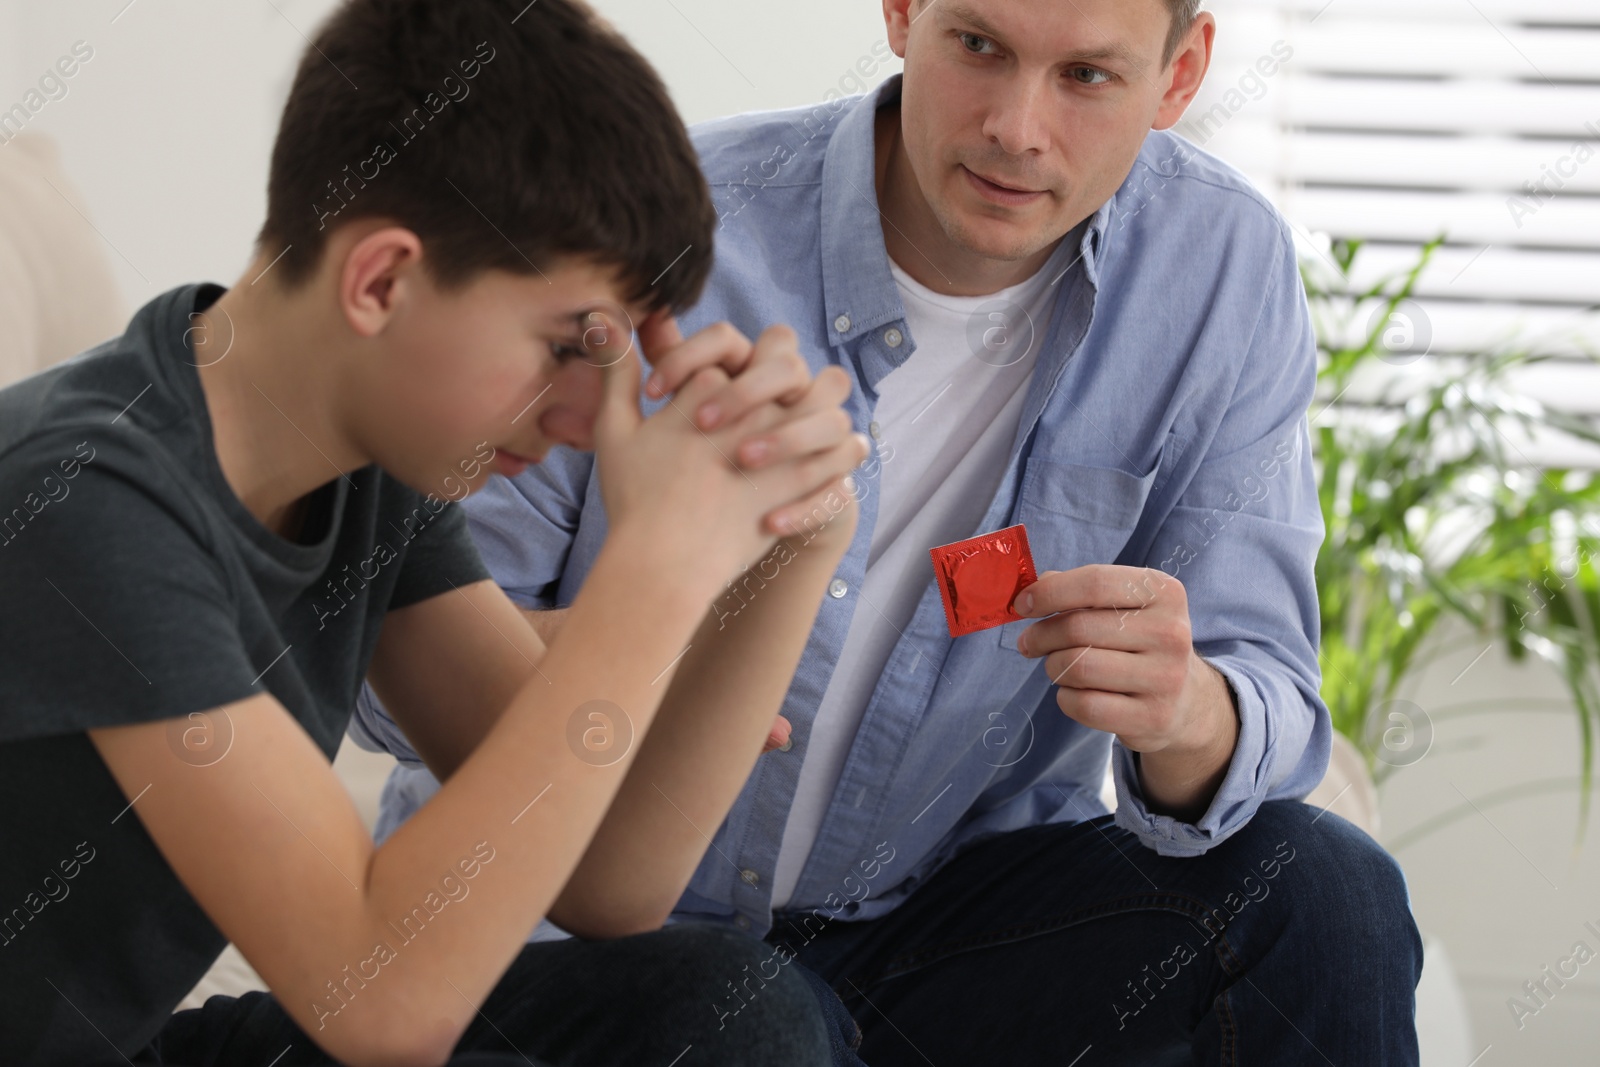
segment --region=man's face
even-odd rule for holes
[[[900,120],[904,147],[921,193],[942,229],[954,244],[974,254],[1005,260],[1023,260],[1045,248],[1099,208],[1125,180],[1150,128],[1177,119],[1165,113],[1174,70],[1160,62],[1171,19],[1165,0],[912,0],[904,28],[890,19],[891,42],[905,57]]]
[[[590,449],[608,366],[638,356],[631,343],[631,323],[642,321],[644,308],[622,305],[612,273],[583,261],[569,261],[529,276],[488,270],[458,289],[440,290],[420,274],[413,274],[407,298],[387,327],[376,417],[383,419],[377,460],[396,478],[420,491],[455,500],[481,487],[492,473],[515,474],[521,467],[513,456],[537,463],[556,443]]]

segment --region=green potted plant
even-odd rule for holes
[[[1515,370],[1551,358],[1516,347],[1467,356],[1454,368],[1424,354],[1426,317],[1410,296],[1442,239],[1429,243],[1411,268],[1364,287],[1351,278],[1361,241],[1335,240],[1324,254],[1304,255],[1301,268],[1319,342],[1319,384],[1311,431],[1326,538],[1315,567],[1320,599],[1322,690],[1336,731],[1356,746],[1377,781],[1426,754],[1434,715],[1471,712],[1471,702],[1425,711],[1395,698],[1401,683],[1439,652],[1438,625],[1457,618],[1520,661],[1531,653],[1551,664],[1564,679],[1580,728],[1580,840],[1586,826],[1593,773],[1595,724],[1600,714],[1600,576],[1595,565],[1600,546],[1600,478],[1590,472],[1541,467],[1527,456],[1526,440],[1536,428],[1599,443],[1600,435],[1588,420],[1541,406],[1513,391]]]

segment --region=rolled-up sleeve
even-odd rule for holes
[[[461,502],[469,532],[490,575],[517,606],[530,610],[555,606],[558,586],[566,570],[584,511],[593,469],[593,454],[562,447],[551,450],[544,461],[515,478],[493,477],[476,493]],[[407,766],[422,767],[422,761],[368,684],[363,683],[347,733],[358,746],[374,752],[387,751]],[[603,522],[597,522],[584,535],[603,536]]]
[[[1268,289],[1229,408],[1200,463],[1157,536],[1148,562],[1182,581],[1188,599],[1195,650],[1227,679],[1238,710],[1239,734],[1228,771],[1206,812],[1193,824],[1150,811],[1142,793],[1135,754],[1117,741],[1112,747],[1118,823],[1162,855],[1200,855],[1244,826],[1266,799],[1302,798],[1318,784],[1327,766],[1331,741],[1330,716],[1319,694],[1319,614],[1314,568],[1324,532],[1311,454],[1307,411],[1316,385],[1316,345],[1293,246],[1285,236],[1268,279]]]

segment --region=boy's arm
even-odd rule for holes
[[[485,580],[387,613],[367,671],[368,682],[412,747],[441,782],[451,776],[488,735],[522,686],[537,675],[548,644],[495,582]]]
[[[174,756],[165,719],[88,730],[89,736],[147,832],[190,894],[266,980],[291,1017],[342,1063],[442,1062],[575,868],[631,766],[631,753],[603,768],[575,760],[566,742],[571,713],[597,699],[624,709],[643,735],[660,705],[659,669],[682,649],[737,563],[767,551],[773,540],[758,524],[770,506],[821,492],[860,461],[860,449],[846,444],[765,474],[756,488],[722,458],[734,441],[703,443],[698,432],[672,417],[637,425],[638,381],[619,374],[608,379],[600,432],[614,477],[609,510],[620,516],[554,643],[483,740],[424,808],[376,848],[322,753],[274,696],[261,693],[223,707],[234,728],[229,757],[200,768]],[[502,635],[479,620],[479,647]],[[688,516],[674,503],[688,498],[705,504]],[[691,384],[690,399],[706,399],[705,389]],[[514,620],[516,610],[505,603],[499,617]]]
[[[752,769],[794,675],[828,584],[854,535],[857,513],[855,498],[841,487],[817,516],[827,524],[783,540],[754,568],[765,581],[760,593],[733,619],[712,607],[680,659],[657,683],[668,687],[654,723],[598,832],[548,914],[553,923],[586,937],[614,937],[659,928],[672,911]]]
[[[172,756],[166,720],[90,731],[90,737],[177,877],[268,983],[291,1017],[331,1055],[351,1064],[442,1060],[573,870],[631,763],[625,758],[605,769],[576,762],[564,742],[569,709],[598,698],[626,707],[641,731],[650,725],[656,706],[653,663],[669,660],[689,637],[714,589],[689,566],[669,580],[648,560],[647,546],[608,541],[555,646],[481,744],[429,803],[377,849],[325,758],[277,700],[264,693],[224,708],[235,732],[228,758],[198,768]],[[632,610],[641,589],[650,590],[651,613]],[[632,649],[638,659],[618,661],[616,646]]]

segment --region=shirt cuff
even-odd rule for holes
[[[1185,822],[1167,815],[1150,813],[1143,795],[1135,753],[1114,738],[1112,748],[1113,774],[1117,798],[1115,824],[1135,834],[1144,845],[1165,856],[1196,856],[1204,853],[1242,828],[1256,812],[1266,795],[1271,778],[1267,749],[1266,707],[1260,692],[1249,675],[1221,658],[1206,661],[1224,676],[1238,712],[1239,732],[1228,770],[1208,808],[1196,822]]]

